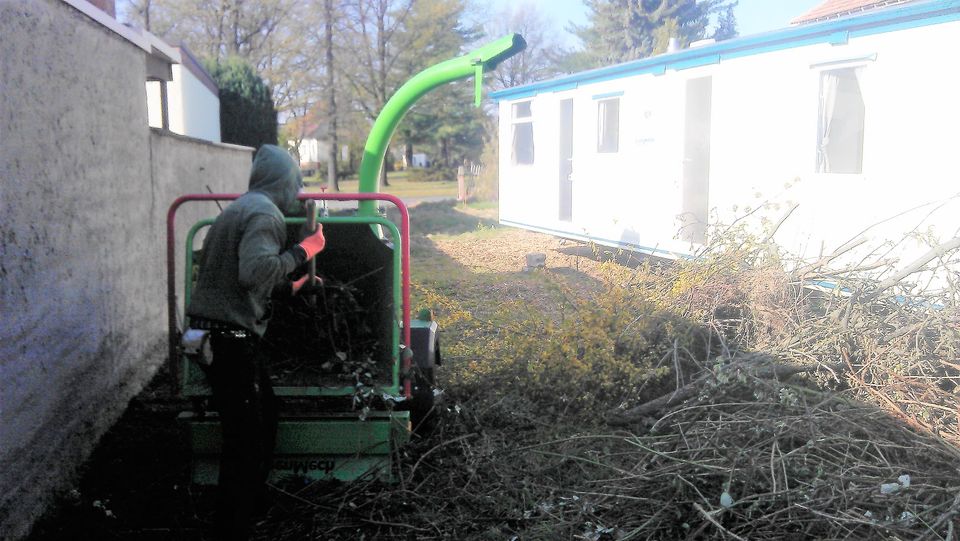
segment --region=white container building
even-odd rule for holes
[[[931,238],[955,238],[960,228],[960,175],[958,169],[960,110],[960,0],[909,3],[678,51],[495,92],[500,117],[500,221],[504,224],[671,258],[693,255],[706,239],[710,223],[728,223],[762,206],[748,218],[759,228],[761,214],[773,222],[788,209],[796,207],[774,237],[787,251],[806,259],[828,253],[852,239],[865,236],[873,246],[892,241],[901,260],[925,249]]]

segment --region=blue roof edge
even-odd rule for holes
[[[562,76],[557,78],[492,92],[489,97],[497,101],[530,97],[539,93],[575,88],[581,83],[592,83],[649,73],[662,73],[667,69],[686,69],[714,63],[727,59],[823,43],[844,44],[847,37],[857,37],[960,20],[960,0],[934,0],[888,8],[830,21],[787,28],[724,41],[717,43]]]

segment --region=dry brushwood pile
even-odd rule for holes
[[[960,532],[960,461],[957,409],[959,336],[955,289],[934,297],[906,296],[905,275],[889,280],[867,280],[855,269],[830,269],[831,256],[790,271],[766,243],[733,234],[698,260],[668,265],[618,265],[567,256],[557,243],[525,232],[485,232],[419,240],[422,257],[434,251],[472,270],[475,281],[452,284],[431,276],[415,284],[422,301],[434,307],[444,329],[445,366],[441,382],[445,391],[438,427],[403,451],[395,485],[367,482],[339,485],[320,483],[277,487],[283,496],[262,529],[273,539],[335,538],[408,539],[956,539]],[[546,250],[549,268],[531,274],[495,268],[497,259],[521,262],[523,252]],[[952,250],[933,250],[935,256],[915,267],[931,270],[951,264]],[[838,287],[824,290],[803,286],[826,279]],[[495,290],[504,302],[486,302]]]

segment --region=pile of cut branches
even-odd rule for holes
[[[927,257],[877,280],[856,268],[830,268],[839,252],[809,263],[789,266],[766,239],[737,239],[707,250],[700,259],[667,266],[605,269],[601,287],[574,293],[553,282],[562,300],[553,314],[507,303],[502,314],[473,318],[474,310],[448,297],[437,314],[458,313],[458,332],[446,336],[446,393],[438,427],[401,452],[395,485],[377,482],[289,484],[279,488],[279,503],[261,530],[272,539],[587,539],[956,539],[960,532],[960,433],[957,414],[960,373],[959,289],[950,285],[936,294],[925,294],[907,284],[914,272],[947,273],[958,243],[936,246]]]
[[[960,361],[960,285],[955,281],[960,237],[935,245],[917,259],[899,268],[866,259],[845,267],[829,268],[830,263],[862,243],[853,241],[815,262],[796,265],[792,271],[785,271],[781,257],[771,258],[768,244],[742,250],[722,250],[718,257],[734,271],[716,274],[709,285],[689,291],[684,296],[704,296],[704,291],[731,290],[737,292],[725,298],[715,295],[709,313],[700,312],[700,319],[730,339],[731,346],[739,350],[761,351],[778,361],[778,375],[806,372],[816,373],[820,388],[837,390],[883,409],[915,429],[960,447]],[[923,286],[918,284],[917,275],[926,275]],[[883,272],[867,272],[883,267]]]
[[[569,425],[574,419],[522,416],[511,406],[512,396],[499,403],[477,398],[446,410],[437,433],[404,452],[395,486],[372,482],[286,486],[270,519],[271,539],[381,538],[386,539],[812,539],[947,539],[953,537],[960,506],[958,452],[936,439],[915,433],[879,409],[799,386],[779,385],[741,373],[725,383],[715,382],[693,401],[670,409],[624,431],[599,424]]]

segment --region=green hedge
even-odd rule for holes
[[[270,89],[250,64],[242,59],[233,57],[218,62],[204,61],[205,66],[219,87],[221,134],[221,140],[226,143],[238,144],[257,148],[263,144],[276,144],[278,139],[277,112],[274,106]]]

